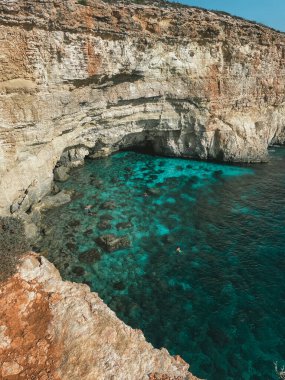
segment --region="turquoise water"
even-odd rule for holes
[[[94,161],[87,161],[85,167],[73,171],[70,180],[61,187],[68,189],[76,189],[78,193],[73,202],[60,208],[52,210],[45,215],[45,235],[40,247],[60,269],[64,278],[89,284],[117,314],[120,318],[133,327],[142,329],[147,339],[156,347],[165,347],[173,354],[179,354],[191,364],[191,371],[197,376],[210,380],[265,379],[276,379],[274,363],[285,364],[285,184],[285,149],[280,148],[272,152],[270,164],[242,167],[151,156],[130,152],[121,152],[110,157]],[[96,238],[108,233],[118,236],[128,235],[131,244],[129,248],[108,253],[96,245]],[[85,208],[86,204],[92,206],[89,213]],[[182,253],[176,251],[177,246],[181,248]],[[127,224],[117,226],[121,221]]]

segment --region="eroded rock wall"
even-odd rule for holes
[[[79,5],[75,0],[62,1],[2,0],[0,6],[0,110],[0,214],[26,210],[51,190],[54,167],[64,151],[72,148],[79,161],[87,154],[98,157],[128,146],[149,143],[158,154],[236,161],[254,162],[266,160],[266,150],[269,143],[285,143],[285,91],[285,35],[270,29],[224,15],[192,8],[174,8],[164,4],[142,5],[126,2],[109,3],[98,0],[87,0],[88,6]]]
[[[0,379],[75,380],[149,380],[199,380],[188,372],[188,365],[179,357],[171,357],[165,349],[157,350],[147,343],[141,331],[132,329],[119,320],[114,313],[103,303],[96,293],[90,293],[88,286],[62,281],[58,272],[46,259],[30,253],[22,261],[16,274],[5,282],[0,284]]]

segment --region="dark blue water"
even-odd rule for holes
[[[63,187],[76,190],[81,193],[72,203],[45,214],[46,232],[41,248],[60,269],[64,278],[88,283],[117,314],[120,318],[133,327],[142,329],[147,339],[156,347],[165,347],[173,354],[179,354],[191,364],[191,370],[195,375],[209,380],[268,379],[277,379],[274,370],[274,362],[285,365],[285,149],[277,148],[271,155],[271,163],[249,167],[233,166],[157,157],[130,152],[124,152],[96,161],[87,161],[85,167],[74,170],[70,179]],[[95,238],[107,233],[129,237],[132,247],[110,253],[97,246]],[[87,205],[92,205],[90,214],[83,208]],[[119,229],[117,223],[130,222]],[[181,248],[182,253],[176,251],[177,246]]]

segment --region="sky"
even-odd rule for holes
[[[285,0],[175,0],[178,2],[183,3],[189,5],[198,6],[209,9],[222,10],[230,13],[234,15],[243,17],[250,20],[254,20],[279,30],[285,32]]]

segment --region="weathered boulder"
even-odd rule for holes
[[[83,147],[79,147],[75,148],[71,148],[63,152],[59,161],[59,164],[65,167],[70,168],[74,168],[83,165],[85,157],[89,154],[89,150],[87,148]]]
[[[64,166],[59,166],[54,169],[54,180],[60,182],[65,182],[69,177],[69,168]]]
[[[70,202],[72,198],[73,192],[68,190],[63,190],[61,191],[55,195],[45,196],[39,203],[34,206],[33,205],[32,211],[35,212],[41,212],[48,209],[56,207],[59,207],[65,204]]]

